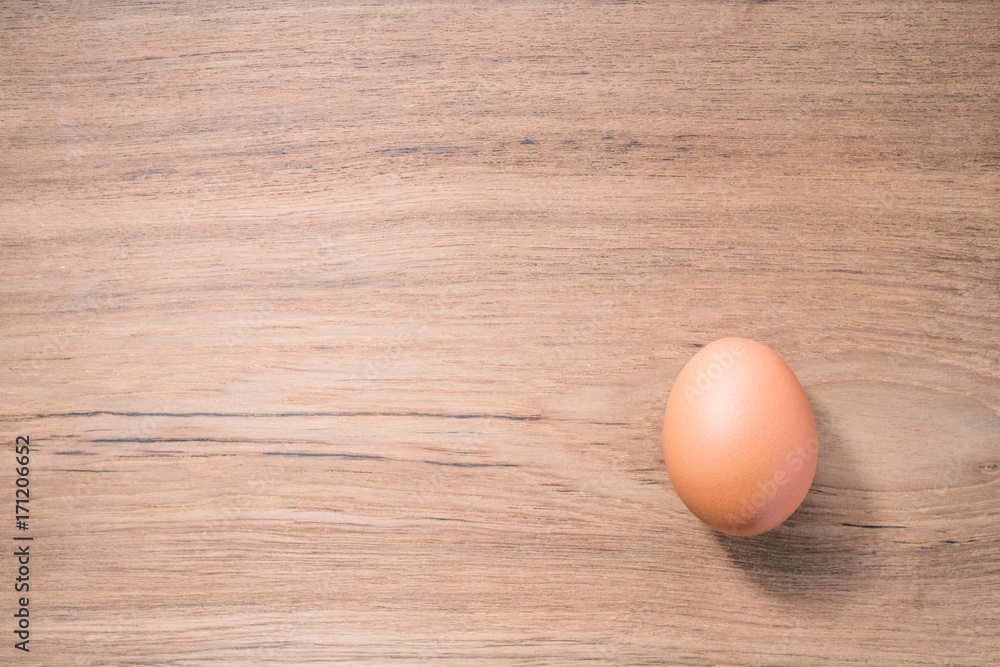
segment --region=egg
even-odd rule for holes
[[[731,337],[717,340],[700,349],[685,365],[674,382],[664,412],[663,443],[666,468],[673,487],[684,504],[697,517],[712,528],[731,535],[746,536],[759,534],[778,526],[796,510],[806,496],[814,478],[818,453],[817,429],[809,401],[796,376],[780,356],[764,344],[748,339]]]

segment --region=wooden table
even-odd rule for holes
[[[2,664],[43,665],[349,664],[996,665],[1000,644],[1000,9],[996,2],[683,2],[665,3],[270,3],[6,3],[0,21],[0,359],[3,368],[2,475]],[[661,452],[662,413],[674,376],[700,345],[729,334],[759,339],[783,355],[803,383],[818,419],[821,452],[815,483],[800,510],[775,531],[755,538],[725,538],[690,516],[671,488]],[[15,528],[16,436],[30,436],[30,511],[24,531]],[[18,547],[30,544],[30,595],[14,593]],[[20,594],[28,597],[30,654],[15,649]]]

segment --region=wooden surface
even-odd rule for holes
[[[0,537],[14,545],[14,438],[31,437],[31,654],[14,650],[14,557],[0,558],[2,664],[667,664],[672,665],[995,664],[1000,642],[1000,8],[992,2],[781,2],[244,4],[10,2],[0,10],[0,360],[3,370],[1,497],[8,498]],[[781,353],[805,386],[819,424],[821,459],[804,506],[780,528],[758,538],[726,538],[695,521],[674,494],[662,463],[662,413],[672,380],[697,347],[727,334],[756,338]]]

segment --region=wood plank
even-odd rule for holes
[[[31,535],[30,655],[15,649],[14,557],[0,569],[5,664],[646,664],[697,665],[922,664],[992,665],[1000,648],[1000,67],[997,48],[1000,9],[994,2],[721,3],[687,0],[673,3],[244,3],[230,8],[190,3],[12,5],[0,14],[0,356],[4,389],[0,488],[14,495],[14,437],[31,436],[31,529],[3,523],[3,539]],[[820,432],[819,470],[806,502],[783,526],[756,538],[728,538],[696,522],[672,491],[659,445],[663,411],[673,378],[698,347],[727,334],[756,338],[782,354],[808,391]]]

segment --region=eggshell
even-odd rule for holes
[[[665,411],[663,441],[666,466],[671,482],[682,501],[698,518],[716,530],[732,535],[753,536],[778,526],[795,511],[805,497],[814,477],[818,452],[817,432],[810,404],[798,380],[785,362],[766,345],[744,338],[724,338],[706,345],[684,366],[673,385]]]

